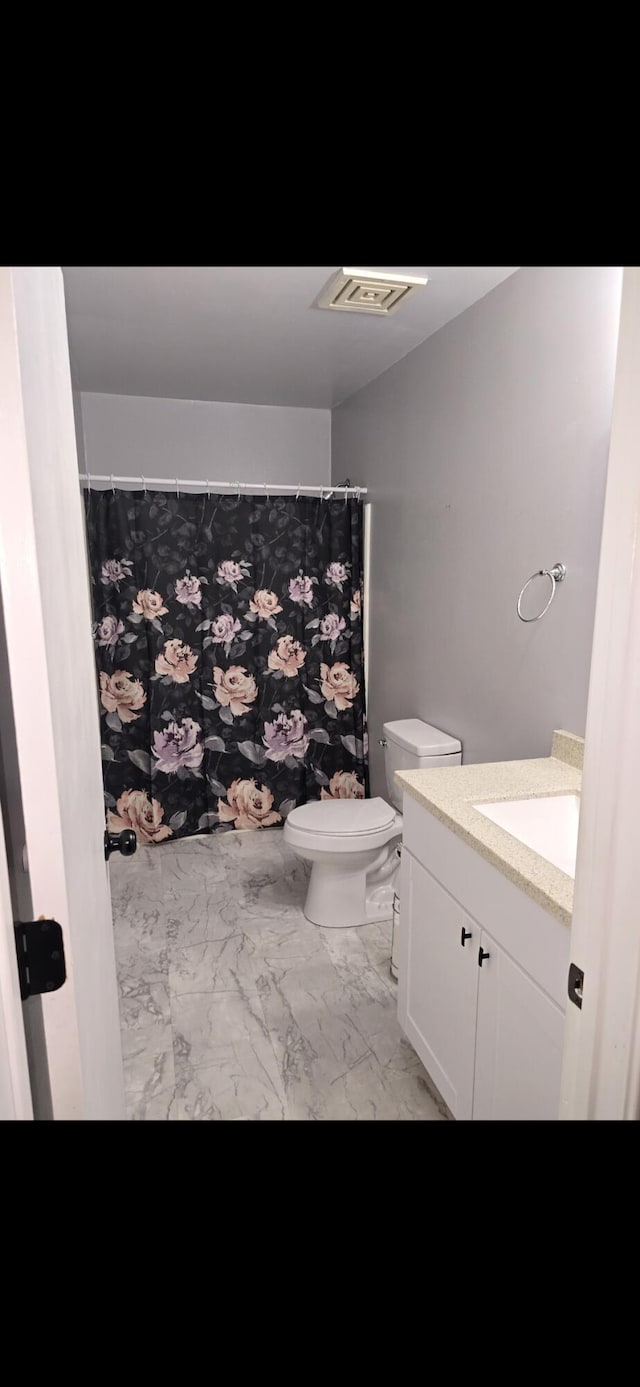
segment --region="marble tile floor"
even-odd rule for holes
[[[128,1117],[136,1120],[441,1120],[448,1115],[411,1046],[403,1038],[396,1019],[396,985],[389,973],[391,925],[376,924],[352,930],[321,930],[306,922],[302,911],[307,881],[305,867],[293,857],[278,829],[219,834],[139,849],[132,859],[111,858],[110,868]]]

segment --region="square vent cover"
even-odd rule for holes
[[[384,273],[343,267],[316,299],[316,307],[343,311],[376,314],[380,316],[387,316],[394,312],[420,289],[427,284],[427,278]]]

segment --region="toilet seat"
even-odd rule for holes
[[[395,809],[378,796],[368,800],[329,800],[310,802],[295,809],[288,816],[289,825],[317,834],[346,834],[352,837],[381,831],[393,824],[396,814]]]
[[[306,848],[329,854],[358,854],[382,847],[392,838],[400,835],[402,830],[402,816],[382,799],[377,798],[370,800],[320,801],[299,806],[289,814],[285,826],[285,837],[292,847]]]

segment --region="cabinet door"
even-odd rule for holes
[[[558,1118],[559,1107],[564,1025],[564,1013],[502,949],[483,931],[481,944],[487,955],[479,974],[473,1119],[553,1120]]]
[[[401,944],[398,1007],[399,1021],[453,1115],[458,1119],[471,1118],[472,1111],[478,970],[477,961],[481,930],[422,866],[407,852],[408,869],[404,873],[400,904],[401,924]],[[462,942],[462,930],[469,936]]]

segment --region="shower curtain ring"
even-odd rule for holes
[[[143,487],[143,493],[145,497],[147,493],[147,491],[146,483],[144,475],[141,474],[141,478]]]
[[[113,474],[110,474],[110,478],[112,487],[112,491],[115,496],[115,485],[114,478]]]
[[[175,480],[176,492],[176,496],[178,500],[179,498],[180,493],[179,492],[178,479],[176,476]]]

